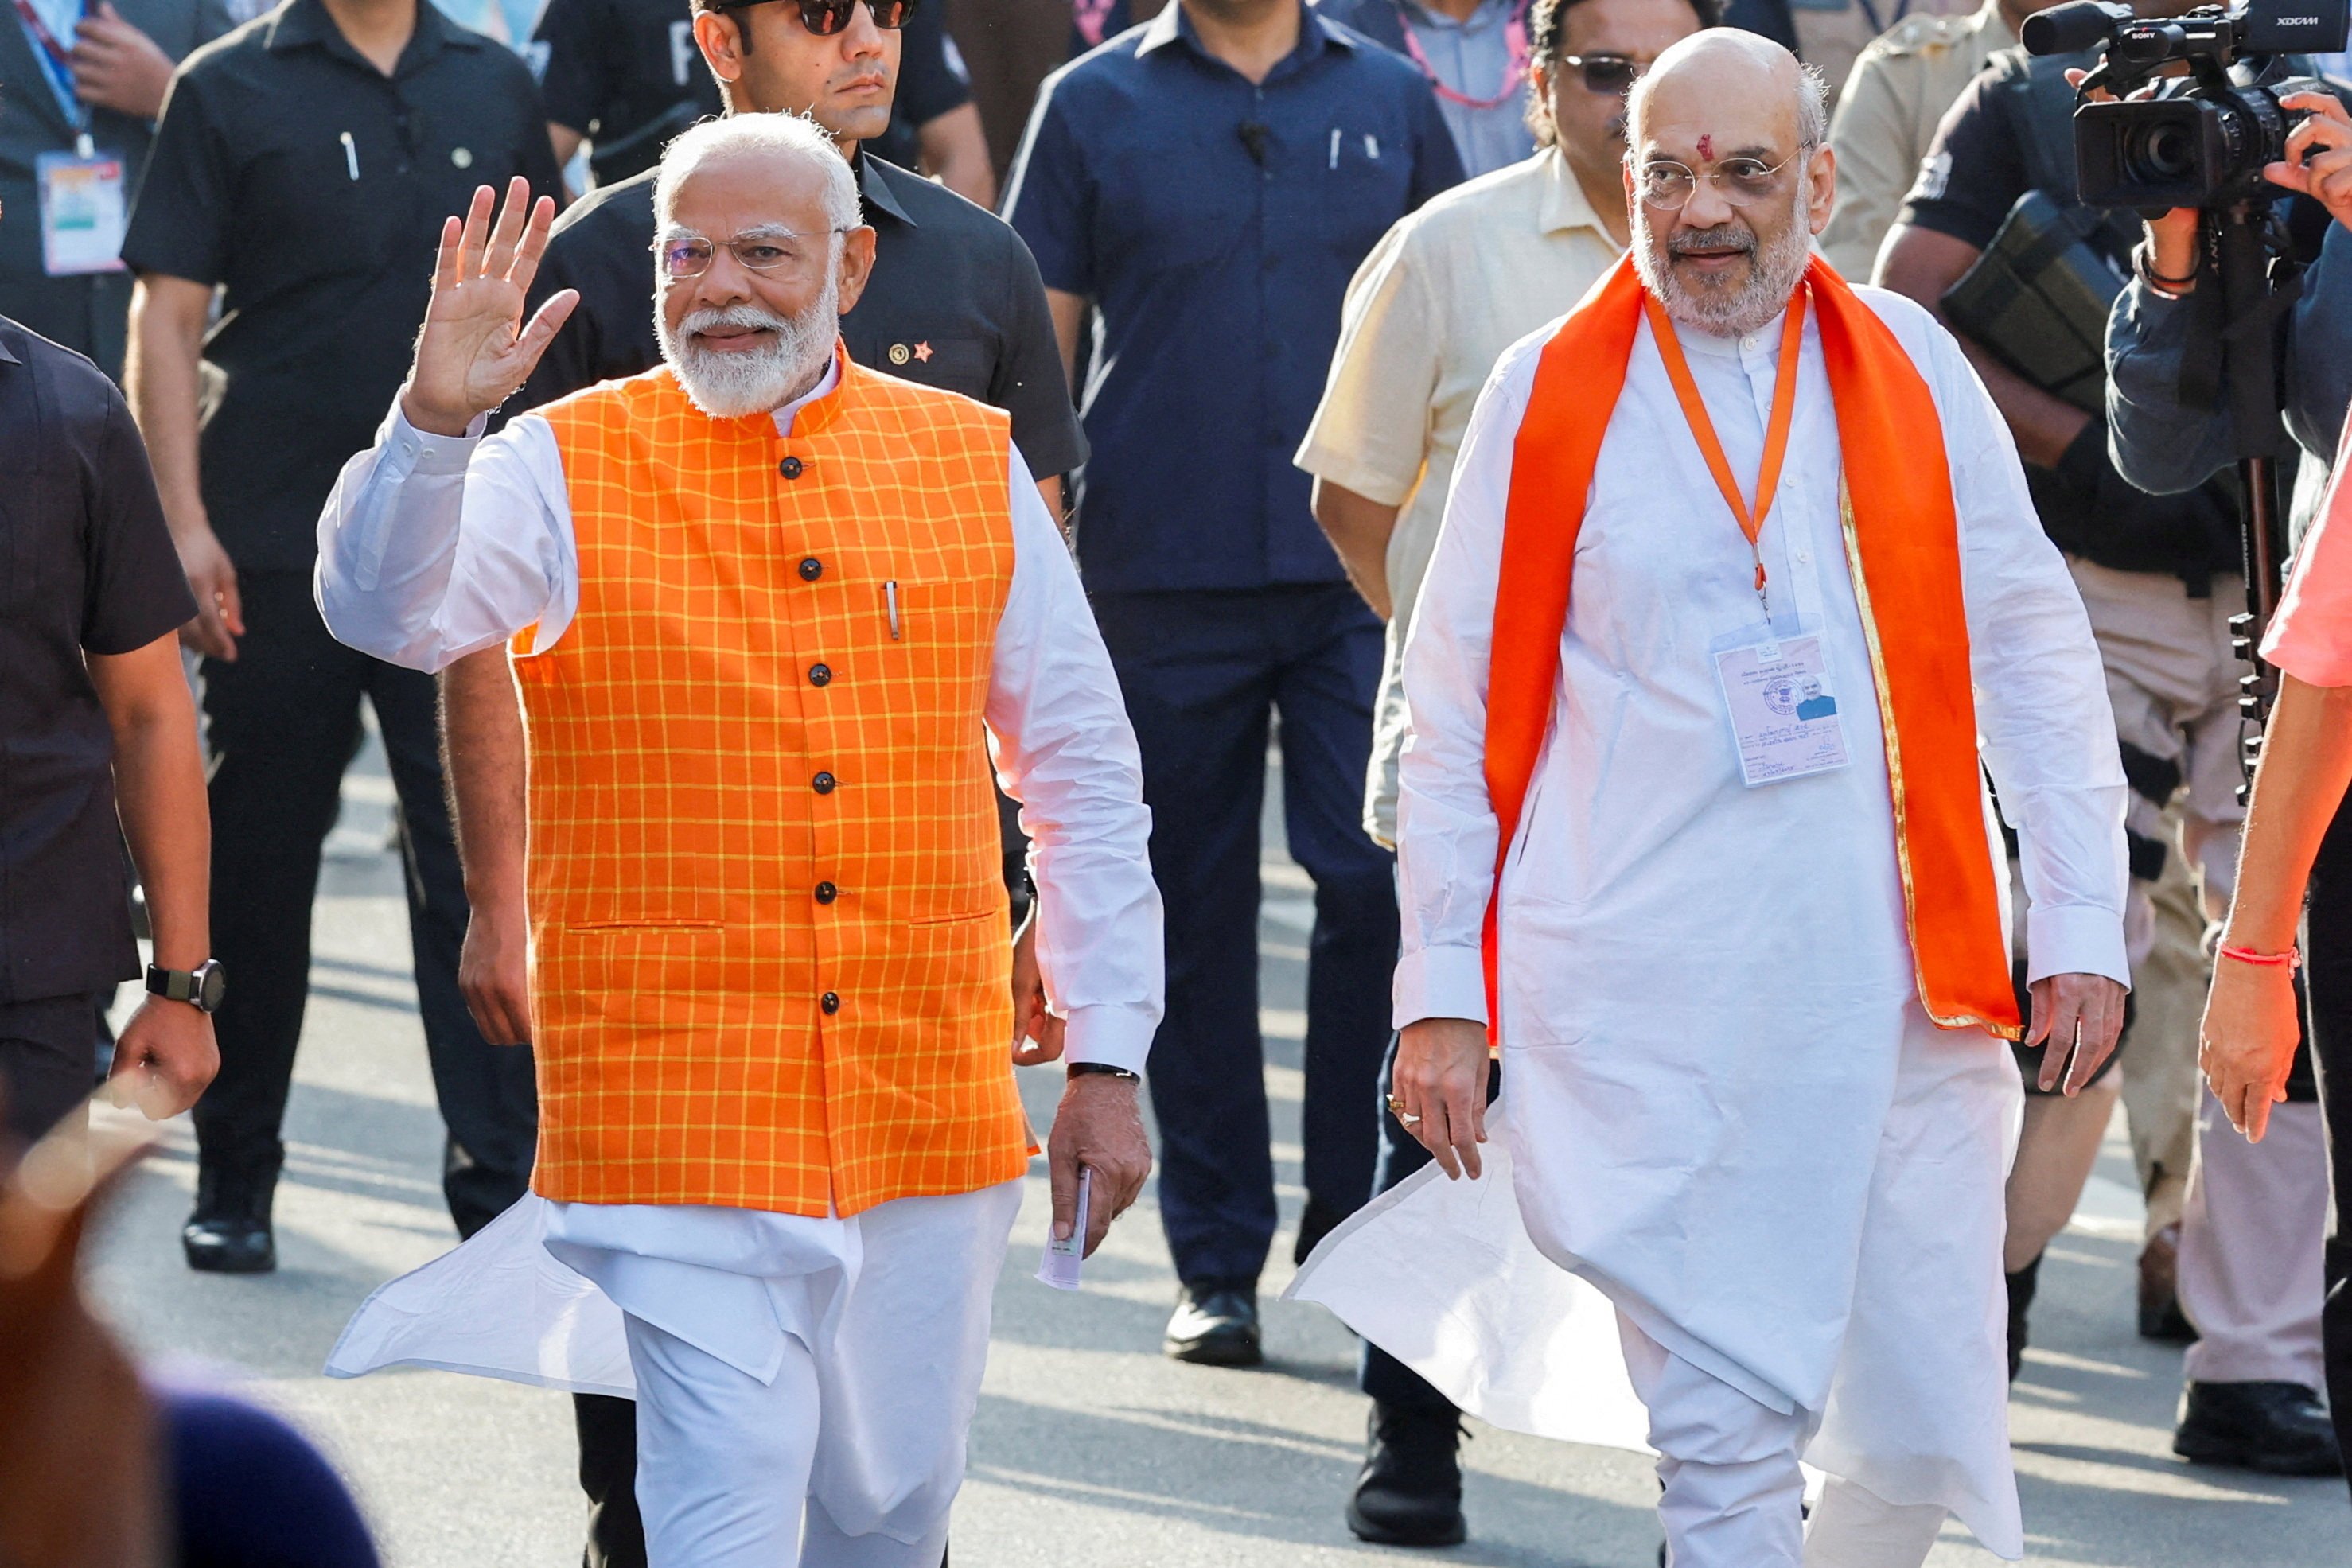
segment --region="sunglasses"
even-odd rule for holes
[[[1648,64],[1624,56],[1612,54],[1594,54],[1587,56],[1561,56],[1558,65],[1578,70],[1587,90],[1598,93],[1622,94],[1648,69]]]
[[[900,28],[915,7],[916,0],[796,0],[799,18],[805,30],[817,37],[829,37],[843,31],[848,25],[857,5],[866,4],[877,26],[887,31]],[[736,11],[772,2],[768,0],[719,0],[714,10]]]

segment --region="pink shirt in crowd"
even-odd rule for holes
[[[2312,685],[2352,686],[2352,486],[2347,486],[2347,462],[2352,462],[2352,422],[2348,422],[2321,512],[2305,540],[2263,643],[2263,654],[2273,666]]]

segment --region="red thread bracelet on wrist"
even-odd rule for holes
[[[2299,950],[2292,947],[2282,953],[2265,954],[2248,948],[2223,944],[2217,946],[2218,956],[2242,963],[2262,967],[2287,966],[2291,967],[2300,967],[2302,960]]]

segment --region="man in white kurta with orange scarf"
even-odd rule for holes
[[[1566,319],[1504,355],[1474,416],[1404,665],[1413,735],[1402,759],[1400,847],[1405,931],[1394,1004],[1402,1039],[1392,1104],[1445,1170],[1384,1197],[1328,1241],[1299,1283],[1471,1409],[1525,1427],[1629,1377],[1659,1458],[1668,1547],[1675,1568],[1914,1568],[1950,1512],[2006,1558],[2024,1547],[2006,1439],[2001,1258],[2003,1169],[2020,1111],[2002,855],[1985,803],[1980,759],[2022,844],[2032,1035],[2055,1038],[2046,1073],[2076,1088],[2112,1048],[2124,1006],[2122,779],[2095,647],[2064,566],[2038,527],[2006,429],[1951,339],[1909,300],[1846,285],[1806,249],[1834,199],[1819,88],[1777,44],[1715,30],[1664,54],[1631,104],[1632,256]],[[1547,1348],[1529,1301],[1572,1301],[1605,1296],[1620,1339],[1604,1373]],[[1483,1095],[1495,1010],[1507,1086],[1491,1145]],[[1801,1458],[1830,1478],[1806,1524]]]

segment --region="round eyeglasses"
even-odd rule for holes
[[[1805,154],[1802,149],[1776,164],[1767,165],[1759,157],[1740,156],[1726,158],[1703,175],[1728,205],[1741,209],[1769,199],[1781,189],[1784,173]],[[1643,204],[1669,212],[1682,209],[1693,197],[1702,176],[1688,166],[1672,160],[1652,160],[1637,167],[1634,176],[1635,193]]]
[[[802,267],[814,261],[833,235],[849,232],[844,226],[810,234],[781,227],[763,227],[749,230],[721,243],[692,233],[675,233],[658,239],[653,248],[661,276],[671,281],[687,281],[700,277],[709,270],[719,249],[725,249],[742,268],[762,274]]]

